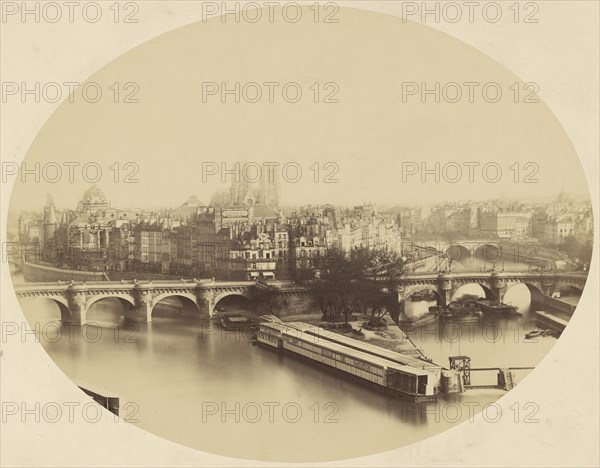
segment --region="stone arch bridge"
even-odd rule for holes
[[[174,296],[193,303],[197,309],[198,317],[212,317],[220,300],[229,296],[251,297],[253,288],[273,288],[283,312],[303,313],[314,304],[310,288],[276,281],[267,284],[253,281],[226,282],[177,280],[154,282],[80,282],[32,283],[14,288],[18,299],[41,298],[51,299],[60,307],[62,322],[82,325],[86,323],[88,309],[97,301],[107,298],[117,298],[123,306],[126,319],[138,322],[151,322],[153,308],[165,298]],[[413,273],[404,275],[398,279],[396,289],[399,301],[408,299],[415,293],[427,290],[436,293],[439,305],[447,305],[458,288],[467,284],[480,284],[489,299],[502,301],[507,291],[516,284],[525,284],[530,290],[534,301],[563,288],[570,287],[582,291],[587,278],[586,273],[553,271],[533,272],[493,272],[424,273]]]
[[[517,240],[499,239],[457,239],[453,240],[447,240],[413,241],[410,246],[421,255],[416,263],[422,262],[426,253],[430,255],[434,253],[450,259],[455,262],[461,263],[464,267],[469,268],[476,265],[476,259],[492,264],[500,264],[504,262],[526,264],[533,267],[556,268],[556,261],[563,261],[572,266],[573,262],[565,256],[559,256],[555,258],[551,258],[540,255],[540,249],[539,242],[535,239],[521,239]]]
[[[437,294],[439,304],[445,306],[450,302],[452,297],[461,286],[468,284],[479,284],[485,292],[487,298],[502,302],[506,293],[512,286],[519,284],[525,284],[531,292],[533,301],[544,296],[551,296],[554,292],[568,287],[583,291],[587,278],[587,274],[582,272],[564,272],[556,270],[552,271],[520,272],[511,271],[507,272],[488,271],[484,272],[430,273],[413,273],[401,276],[396,288],[399,300],[408,300],[413,294],[426,290]]]
[[[157,304],[167,297],[183,298],[183,302],[193,303],[197,310],[197,317],[212,317],[220,300],[229,296],[240,296],[250,299],[253,288],[273,288],[277,299],[286,304],[294,304],[306,302],[306,296],[311,294],[307,288],[276,281],[269,285],[253,281],[226,282],[202,281],[197,282],[181,280],[154,282],[150,281],[118,282],[74,282],[34,283],[15,287],[16,296],[20,300],[35,298],[45,298],[54,301],[60,308],[62,322],[80,325],[86,324],[88,310],[97,301],[108,298],[118,299],[123,306],[125,319],[137,322],[150,322],[152,318],[152,311]]]

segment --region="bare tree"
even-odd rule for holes
[[[346,323],[354,311],[365,313],[371,312],[371,322],[376,323],[383,323],[383,317],[387,314],[392,312],[397,305],[397,301],[393,289],[393,284],[403,271],[404,263],[401,257],[391,251],[362,248],[357,248],[347,253],[337,248],[329,249],[323,260],[320,278],[312,283],[313,291],[325,320],[338,320],[342,315]]]

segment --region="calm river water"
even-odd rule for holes
[[[309,461],[341,459],[389,450],[418,441],[455,426],[470,417],[467,403],[476,403],[477,410],[505,394],[498,390],[469,390],[465,394],[442,397],[438,402],[417,405],[404,403],[367,386],[286,355],[252,345],[247,334],[223,331],[214,322],[182,319],[170,308],[156,309],[157,315],[150,324],[126,324],[121,317],[121,304],[108,300],[97,302],[88,313],[89,326],[71,328],[61,325],[58,307],[44,300],[23,301],[22,308],[30,324],[41,330],[41,344],[66,375],[73,379],[109,390],[121,398],[121,408],[127,402],[135,402],[137,426],[167,439],[208,452],[243,458],[285,461]],[[479,323],[446,324],[434,323],[409,331],[410,337],[436,363],[448,367],[448,356],[462,354],[472,357],[472,367],[497,366],[536,366],[555,342],[555,337],[545,337],[529,342],[524,339],[525,328],[530,320],[527,313],[519,318],[482,318]],[[474,384],[495,382],[495,373],[473,374]],[[57,329],[61,329],[62,339],[55,339]],[[522,372],[517,375],[517,383],[526,375]]]

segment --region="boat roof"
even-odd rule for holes
[[[415,358],[362,341],[336,333],[330,331],[320,327],[303,322],[287,322],[283,323],[266,323],[260,325],[283,332],[286,331],[291,335],[296,331],[296,336],[301,337],[302,333],[306,333],[315,338],[310,340],[320,344],[324,342],[331,343],[337,343],[352,351],[356,351],[391,362],[417,370],[426,370],[433,372],[441,369],[442,367],[434,363]]]
[[[297,329],[297,328],[289,326],[289,323],[279,322],[264,322],[259,324],[260,329],[269,328],[274,330],[281,331],[291,329]]]
[[[396,370],[405,373],[421,376],[430,375],[430,372],[410,366],[401,364],[361,351],[356,350],[344,345],[322,339],[314,335],[302,336],[295,335],[293,330],[284,330],[284,335],[289,335],[293,338],[300,338],[307,342],[312,342],[327,350],[331,351],[368,363],[373,364],[382,368]]]
[[[403,365],[407,365],[419,369],[428,369],[434,371],[442,368],[441,366],[427,361],[402,354],[364,341],[360,341],[350,337],[324,329],[320,327],[300,322],[292,322],[287,324],[310,334],[316,335],[326,340],[334,341],[350,347],[355,347],[368,353],[376,355],[383,358],[391,360]]]

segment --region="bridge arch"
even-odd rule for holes
[[[209,314],[212,316],[219,311],[220,303],[222,304],[228,300],[228,298],[242,298],[243,302],[247,309],[251,309],[250,297],[247,292],[241,291],[230,291],[226,292],[223,292],[215,296],[212,309]]]
[[[503,302],[505,302],[516,306],[522,312],[526,311],[528,308],[532,308],[536,303],[543,304],[546,296],[540,285],[527,281],[517,281],[515,282],[511,282],[507,284],[506,290],[503,296]],[[524,296],[519,297],[518,292],[518,288],[525,288],[529,293],[529,303],[522,297]]]
[[[496,301],[500,299],[493,291],[488,284],[482,282],[474,281],[465,281],[467,282],[456,283],[453,285],[450,296],[450,300],[453,301],[459,299],[462,295],[467,294],[480,295],[482,290],[484,295],[485,299],[492,300]],[[458,294],[462,289],[462,294],[458,296]],[[477,292],[477,286],[481,290]]]
[[[559,285],[557,288],[561,294],[566,293],[574,293],[577,295],[581,296],[583,293],[583,287],[578,286],[578,285],[565,284],[563,285]]]
[[[135,303],[133,297],[128,295],[120,294],[112,294],[108,295],[104,295],[94,296],[88,299],[86,303],[86,309],[88,310],[95,303],[101,300],[106,299],[118,299],[124,307],[124,310],[127,310],[128,307],[135,307]]]
[[[93,305],[98,303],[104,300],[116,300],[120,305],[122,310],[117,313],[120,317],[127,317],[135,307],[135,303],[133,297],[125,294],[104,294],[90,297],[86,302],[85,308],[86,314],[86,320],[90,320],[90,315],[94,315],[94,311],[92,308]],[[110,314],[111,316],[114,312]]]
[[[39,296],[26,296],[28,297],[19,298],[19,302],[25,303],[34,301],[35,300],[43,300],[50,301],[57,305],[59,309],[61,317],[61,321],[64,323],[70,323],[72,320],[72,315],[68,303],[66,299],[61,297],[45,296],[37,297]]]
[[[502,246],[498,243],[490,243],[492,242],[481,245],[477,248],[474,253],[474,257],[482,260],[488,263],[496,263],[502,261]]]
[[[433,293],[436,299],[437,304],[439,305],[443,303],[442,298],[437,288],[437,286],[425,284],[415,285],[407,286],[402,293],[402,297],[406,302],[411,301],[413,296],[420,293],[424,292]]]
[[[544,295],[544,292],[539,285],[534,284],[536,283],[525,281],[517,281],[515,282],[511,282],[507,284],[506,294],[509,291],[514,287],[519,285],[523,285],[527,287],[532,296],[537,294]]]
[[[445,252],[446,255],[449,260],[461,263],[469,262],[471,258],[471,252],[464,245],[458,244],[452,244],[448,246]]]
[[[156,306],[163,301],[168,298],[177,298],[180,302],[182,306],[182,312],[185,312],[185,308],[186,304],[193,304],[193,308],[195,313],[200,316],[202,312],[202,309],[198,303],[195,295],[191,293],[181,292],[166,292],[156,296],[152,301],[150,305],[150,313],[152,316],[155,312]]]
[[[125,302],[134,307],[135,307],[135,303],[133,297],[129,295],[121,294],[111,294],[107,295],[103,295],[93,296],[87,300],[86,305],[87,308],[91,307],[91,305],[100,300],[105,299],[118,299]]]

